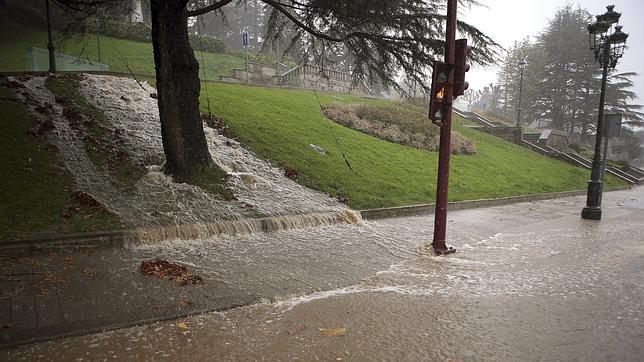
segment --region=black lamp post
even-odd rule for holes
[[[596,133],[595,149],[593,159],[591,175],[591,179],[588,183],[587,200],[586,206],[582,211],[582,219],[601,220],[601,205],[602,183],[601,176],[603,165],[606,160],[602,159],[601,154],[602,133],[604,126],[603,118],[607,75],[609,68],[615,68],[617,61],[623,54],[628,34],[621,32],[622,26],[612,26],[619,21],[621,14],[613,11],[614,5],[607,6],[608,11],[605,14],[597,16],[597,22],[588,25],[590,49],[594,51],[595,60],[603,67],[599,109]]]
[[[522,109],[522,92],[524,72],[526,65],[528,64],[525,58],[518,63],[520,70],[520,84],[518,101],[517,114],[517,121],[516,121],[519,137],[519,142],[523,142],[523,135],[521,115]]]
[[[45,0],[46,12],[47,22],[48,38],[47,49],[48,47],[49,65],[49,73],[56,73],[56,67],[55,50],[52,39],[51,25],[50,12],[49,0]]]

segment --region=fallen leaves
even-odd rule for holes
[[[52,120],[48,118],[44,119],[43,119],[35,121],[31,128],[27,131],[31,134],[36,137],[37,137],[43,134],[47,133],[55,128]],[[35,110],[39,111],[39,109]]]
[[[76,265],[76,261],[74,257],[70,256],[66,256],[64,259],[64,270],[73,269],[75,266]]]
[[[10,292],[4,292],[0,297],[0,301],[7,300],[11,299],[15,297],[14,293]]]
[[[225,123],[224,119],[218,116],[214,115],[210,115],[202,114],[202,118],[206,125],[211,128],[217,131],[217,133],[224,136],[228,138],[232,138],[232,132],[228,126]]]
[[[183,298],[178,300],[178,304],[182,307],[191,307],[193,306],[193,302],[187,299],[186,299]]]
[[[150,276],[155,276],[162,279],[166,278],[180,285],[192,285],[202,283],[203,279],[199,276],[191,274],[186,267],[160,259],[155,259],[150,261],[143,261],[139,267],[139,270],[142,274]]]
[[[344,336],[347,334],[347,330],[346,326],[341,328],[321,328],[320,331],[321,335],[329,337],[337,337]]]
[[[188,325],[184,322],[179,322],[178,324],[177,322],[177,327],[182,330],[187,330],[189,329]]]
[[[301,333],[305,331],[306,330],[306,326],[302,324],[299,324],[295,326],[287,331],[288,334],[291,335],[296,335]]]
[[[85,268],[83,271],[84,274],[90,277],[94,277],[97,273],[98,272],[94,269],[89,268]]]

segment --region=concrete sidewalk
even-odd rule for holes
[[[359,225],[343,225],[233,237],[222,236],[203,241],[181,241],[119,249],[107,249],[46,253],[35,255],[0,255],[0,305],[1,347],[6,347],[27,342],[87,333],[209,311],[223,310],[273,299],[354,285],[364,278],[401,261],[416,258],[421,244],[431,241],[433,219],[430,215],[363,223]],[[510,232],[519,226],[541,228],[550,221],[555,222],[591,223],[578,218],[586,198],[577,196],[553,200],[524,203],[481,209],[450,212],[448,239],[459,246],[473,240],[481,240],[502,232]],[[615,223],[616,228],[624,215],[644,219],[644,188],[604,194],[604,223]],[[204,284],[180,286],[166,280],[142,275],[138,270],[140,262],[158,257],[187,266],[191,272],[204,278]]]

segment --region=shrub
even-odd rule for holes
[[[439,130],[424,114],[423,109],[412,104],[402,102],[391,105],[332,105],[324,108],[324,115],[334,121],[349,128],[392,142],[416,148],[434,151],[438,150],[439,144]],[[456,154],[475,154],[476,150],[474,143],[465,137],[457,133],[452,134],[452,152]]]

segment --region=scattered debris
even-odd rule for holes
[[[288,334],[290,335],[294,335],[299,334],[306,330],[306,326],[302,324],[299,324],[295,326],[287,331]]]
[[[64,258],[64,268],[65,270],[73,268],[75,266],[76,262],[74,258],[70,256],[68,256]]]
[[[192,285],[202,283],[203,279],[199,276],[189,273],[186,267],[161,259],[155,259],[150,261],[143,261],[139,267],[139,270],[142,274],[150,276],[155,276],[162,279],[166,278],[180,285]]]
[[[84,274],[88,276],[93,277],[97,274],[97,271],[94,269],[89,268],[85,268],[83,271]]]
[[[284,171],[284,175],[288,178],[293,180],[297,180],[298,175],[299,175],[297,171],[291,168],[287,167]]]
[[[322,328],[320,329],[321,335],[330,337],[334,337],[345,336],[347,332],[347,328],[345,327],[341,327],[343,328]]]
[[[6,292],[1,296],[0,297],[0,301],[12,299],[15,296],[14,293],[10,292]]]
[[[193,302],[187,299],[179,299],[178,302],[179,305],[183,307],[192,307],[194,305]]]
[[[232,138],[232,132],[229,127],[225,123],[224,118],[214,115],[210,115],[202,114],[202,118],[206,125],[213,129],[217,131],[218,134],[224,136],[228,138]]]
[[[81,191],[77,191],[72,194],[72,200],[79,203],[81,206],[91,210],[92,211],[97,212],[104,213],[108,212],[107,208],[90,195]]]
[[[45,118],[47,119],[35,120],[33,126],[27,131],[32,135],[37,137],[41,135],[54,129],[54,126],[53,121],[49,118]]]
[[[318,153],[322,155],[327,156],[326,150],[322,147],[314,144],[309,144],[310,149],[311,148]]]

